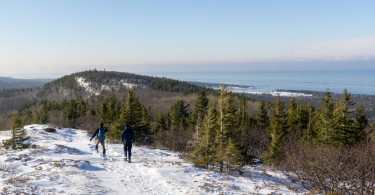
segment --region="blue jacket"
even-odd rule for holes
[[[131,145],[134,141],[134,135],[133,130],[129,128],[130,129],[124,129],[122,132],[122,143],[127,145]]]
[[[90,140],[92,140],[96,135],[97,137],[97,139],[101,141],[104,141],[106,137],[107,128],[101,127],[99,127],[93,135]]]

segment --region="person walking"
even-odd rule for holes
[[[124,128],[122,132],[121,138],[122,136],[122,142],[124,146],[124,151],[125,161],[127,160],[130,164],[131,162],[131,155],[132,155],[131,151],[132,147],[132,143],[134,142],[134,135],[133,130],[129,127],[129,123],[125,123]]]
[[[101,122],[99,127],[91,138],[90,141],[96,136],[96,144],[95,149],[96,147],[96,152],[98,152],[98,147],[99,143],[102,145],[103,153],[104,158],[106,155],[105,143],[107,128],[105,128],[103,122],[102,124]]]

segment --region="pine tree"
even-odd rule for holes
[[[106,102],[102,102],[101,105],[99,114],[101,122],[106,122],[110,121],[111,117],[111,116],[108,109],[107,104]]]
[[[303,139],[306,141],[311,142],[315,140],[317,140],[317,133],[314,126],[316,119],[315,109],[311,101],[311,99],[309,99],[306,109],[307,119],[306,129],[303,133]]]
[[[318,112],[317,120],[317,124],[315,125],[317,133],[317,141],[320,143],[326,143],[330,142],[329,140],[333,132],[334,126],[334,109],[335,105],[333,100],[332,99],[332,93],[328,91],[327,91],[322,102],[322,107]]]
[[[196,104],[193,112],[191,118],[192,124],[196,126],[200,126],[198,125],[201,124],[206,114],[209,101],[204,90],[203,90],[199,93],[198,98],[198,100]]]
[[[240,134],[246,129],[251,126],[254,122],[254,119],[250,117],[247,111],[247,100],[245,97],[241,97],[238,107],[237,112],[238,123],[237,125],[239,128],[239,130],[242,131],[237,133]]]
[[[156,122],[155,133],[163,132],[167,130],[167,121],[164,115],[160,112],[159,112],[156,117],[156,121],[154,122]]]
[[[121,107],[120,102],[117,96],[115,95],[114,95],[110,97],[110,101],[109,105],[111,113],[110,116],[111,114],[111,119],[115,121],[116,120],[119,118],[120,112]]]
[[[22,148],[24,146],[23,143],[27,138],[27,134],[26,130],[22,128],[22,121],[20,116],[19,115],[15,115],[13,118],[12,129],[12,138],[9,140],[5,142],[6,148],[11,142],[12,149]]]
[[[230,139],[227,146],[225,151],[224,160],[227,164],[227,172],[229,172],[231,171],[231,167],[235,167],[236,169],[239,173],[241,172],[240,169],[242,168],[244,161],[243,154],[238,144],[232,139]]]
[[[121,113],[119,118],[110,133],[109,136],[114,139],[118,139],[119,138],[122,131],[126,122],[129,123],[130,128],[134,129],[134,134],[138,141],[142,142],[144,138],[144,130],[142,127],[142,109],[143,107],[139,100],[135,95],[134,91],[133,90],[129,90],[126,98],[124,98],[124,102],[121,109]]]
[[[225,164],[228,171],[232,162],[238,162],[238,159],[231,159],[228,156],[229,153],[236,154],[240,153],[236,137],[237,127],[238,122],[236,116],[236,104],[234,95],[230,92],[226,91],[225,86],[222,86],[219,97],[218,106],[218,122],[219,126],[218,130],[216,134],[216,146],[217,144],[216,150],[217,158],[221,173],[223,170]]]
[[[288,115],[287,120],[288,132],[291,133],[296,133],[298,131],[298,127],[299,119],[297,113],[297,105],[296,105],[294,97],[291,97],[289,103],[288,112],[287,110]]]
[[[298,103],[296,109],[297,119],[298,123],[297,128],[299,131],[299,133],[305,132],[308,127],[309,121],[309,107],[310,105],[305,106],[301,103]],[[300,135],[302,135],[301,133]]]
[[[167,146],[169,144],[166,144],[170,141],[168,136],[167,138],[165,135],[166,135],[168,131],[167,120],[163,113],[159,112],[156,116],[156,117],[155,121],[156,125],[154,129],[155,130],[155,134],[156,142],[161,145],[163,146]]]
[[[363,102],[359,102],[358,106],[357,107],[355,120],[356,124],[356,128],[360,131],[362,131],[366,128],[368,124],[368,120],[366,115],[367,115],[365,108],[363,104]]]
[[[169,126],[172,131],[186,130],[188,126],[188,119],[189,115],[188,106],[183,100],[177,100],[171,107],[168,114],[169,122]]]
[[[207,110],[208,103],[209,101],[204,90],[202,90],[199,94],[197,103],[196,104],[193,112],[191,116],[191,123],[194,127],[196,132],[196,135],[199,135],[199,130],[201,129],[204,118],[206,114]],[[198,138],[196,139],[199,139],[199,136],[195,136]],[[200,141],[199,140],[195,140],[198,141]]]
[[[142,107],[142,115],[141,122],[139,130],[142,135],[142,138],[143,136],[145,140],[144,140],[146,144],[148,144],[152,143],[154,139],[152,135],[150,134],[151,126],[151,119],[152,121],[151,112],[151,108],[149,107],[148,109],[143,106]]]
[[[269,127],[270,123],[270,122],[267,109],[266,110],[266,105],[264,100],[263,99],[260,103],[260,104],[256,119],[257,123],[257,124],[261,129],[265,130]]]
[[[67,101],[63,110],[63,116],[71,125],[75,125],[76,118],[77,119],[80,115],[79,108],[79,104],[77,100],[72,99],[72,100]]]
[[[329,144],[336,146],[347,145],[353,145],[359,141],[362,137],[363,133],[363,129],[357,128],[355,124],[355,119],[352,118],[352,112],[351,107],[354,105],[351,94],[345,89],[342,95],[342,100],[337,103],[335,108],[334,117],[334,128],[329,140]]]
[[[39,123],[42,124],[47,124],[49,122],[48,111],[48,107],[44,104],[42,107],[41,111],[38,113],[40,114],[39,117],[40,117],[39,119]]]
[[[198,145],[192,153],[192,157],[194,162],[197,166],[205,167],[207,168],[210,164],[214,164],[216,160],[215,145],[215,134],[218,128],[217,121],[217,114],[216,110],[213,106],[209,106],[207,115],[203,121],[202,130],[199,135],[199,140]]]
[[[192,135],[192,131],[188,131],[189,122],[189,118],[190,114],[188,109],[189,105],[185,105],[187,104],[182,100],[177,100],[171,107],[168,113],[168,125],[170,133],[168,134],[172,137],[169,138],[172,139],[170,143],[172,149],[180,151],[184,150],[185,151],[188,147],[187,143],[188,141],[187,140],[191,139]]]
[[[275,106],[271,120],[271,124],[269,133],[271,140],[270,147],[269,145],[268,152],[265,157],[265,160],[270,163],[278,164],[282,159],[284,154],[283,153],[284,140],[287,133],[287,113],[285,112],[285,108],[284,104],[281,100],[279,96],[276,101]]]
[[[22,128],[22,121],[20,115],[15,115],[13,116],[12,129],[18,128]]]
[[[89,104],[85,101],[80,97],[81,98],[79,98],[76,100],[77,104],[76,111],[78,115],[78,117],[82,117],[86,115],[88,109],[86,108],[88,107],[87,104]]]

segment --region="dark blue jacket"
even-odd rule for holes
[[[122,143],[127,145],[131,145],[134,141],[134,137],[133,130],[129,128],[128,129],[124,129],[122,132]]]

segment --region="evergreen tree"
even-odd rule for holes
[[[143,119],[142,112],[142,105],[139,100],[135,95],[134,91],[133,90],[129,90],[126,98],[124,98],[124,102],[121,109],[121,114],[114,127],[109,134],[110,137],[114,139],[118,139],[120,136],[126,122],[129,123],[130,129],[131,127],[134,131],[135,136],[137,140],[142,142],[144,138],[144,133],[146,130],[142,128],[142,117]]]
[[[291,97],[289,103],[289,105],[287,113],[288,115],[287,120],[288,132],[291,133],[296,133],[298,130],[298,126],[299,120],[297,112],[297,105],[296,105],[294,97]]]
[[[316,140],[317,136],[317,131],[316,133],[314,125],[315,123],[316,117],[315,113],[315,109],[310,99],[308,103],[306,110],[307,108],[307,117],[308,121],[306,127],[306,131],[304,131],[303,136],[304,140],[307,141],[311,141]]]
[[[100,118],[102,122],[106,122],[111,121],[112,117],[110,113],[109,112],[107,105],[107,103],[106,102],[102,102],[101,105],[99,114],[100,116]]]
[[[12,129],[18,128],[22,128],[22,121],[20,115],[14,115],[13,118],[12,125]]]
[[[48,113],[48,109],[47,105],[44,104],[42,107],[41,111],[39,113],[39,123],[42,124],[47,124],[49,121]]]
[[[297,103],[296,111],[297,119],[298,123],[297,128],[300,132],[299,133],[300,135],[307,130],[309,122],[310,119],[309,114],[310,105],[305,106],[301,103],[299,103],[298,105]]]
[[[360,131],[362,131],[366,128],[368,124],[368,120],[366,115],[367,115],[365,108],[363,104],[363,102],[359,102],[356,112],[357,112],[356,115],[355,120],[356,124],[356,128]]]
[[[151,128],[151,121],[152,119],[151,114],[151,110],[150,106],[147,110],[143,105],[142,107],[142,117],[139,130],[140,131],[142,135],[140,136],[144,137],[145,140],[144,141],[145,143],[150,144],[155,139],[151,136],[150,132]]]
[[[242,168],[244,161],[244,159],[242,151],[237,143],[232,139],[230,139],[227,146],[225,150],[224,160],[227,164],[227,172],[229,172],[231,171],[231,167],[235,167],[236,169],[239,173],[241,172],[240,169]]]
[[[173,139],[168,143],[170,143],[170,147],[174,150],[181,151],[186,151],[188,148],[187,142],[192,136],[192,132],[188,131],[189,121],[189,117],[190,113],[189,112],[188,107],[183,100],[177,100],[171,107],[168,113],[168,125],[170,129],[169,136],[171,136],[170,139]]]
[[[183,100],[179,100],[171,106],[171,107],[168,114],[169,122],[169,129],[173,131],[186,130],[188,126],[188,119],[189,115],[188,106]]]
[[[111,119],[113,120],[117,120],[119,118],[120,112],[121,107],[120,102],[117,96],[115,95],[114,95],[110,97],[110,105],[109,103]]]
[[[247,111],[247,101],[245,97],[242,97],[240,100],[239,105],[237,111],[238,124],[236,125],[240,128],[238,129],[242,132],[238,132],[238,134],[241,134],[244,130],[248,128],[254,123],[254,119],[250,117]]]
[[[229,161],[230,158],[227,156],[229,153],[236,154],[240,153],[236,137],[236,131],[238,122],[236,116],[236,104],[234,94],[230,92],[226,91],[225,86],[222,85],[219,97],[218,106],[218,122],[219,126],[218,130],[216,134],[216,142],[217,146],[216,148],[217,160],[220,167],[220,171],[223,171],[224,165],[226,165],[228,171],[232,162],[238,162],[238,159],[232,159]]]
[[[86,115],[88,109],[86,108],[88,107],[87,104],[89,104],[80,97],[76,102],[77,102],[77,111],[76,111],[78,115],[78,117],[82,117]]]
[[[193,112],[191,118],[192,124],[195,126],[200,126],[206,114],[209,101],[204,90],[203,90],[199,93],[198,98],[198,100],[196,104]]]
[[[13,150],[14,149],[21,148],[24,146],[23,141],[25,141],[27,138],[27,134],[26,130],[22,128],[22,121],[20,116],[19,115],[15,115],[13,118],[12,129],[12,137],[10,140],[6,141],[4,145],[7,147],[11,144]]]
[[[332,93],[328,91],[324,94],[324,98],[322,102],[322,107],[318,112],[317,120],[317,124],[315,125],[317,133],[317,141],[320,143],[328,143],[331,136],[333,132],[334,126],[334,122],[333,118],[334,112],[334,106],[335,108],[334,102],[332,99]]]
[[[156,115],[155,124],[156,122],[155,131],[156,142],[161,145],[164,146],[168,146],[170,141],[170,137],[167,137],[166,135],[168,132],[167,118],[165,117],[163,113],[160,112]]]
[[[29,111],[26,111],[25,115],[24,113],[25,119],[25,124],[32,124],[33,120],[33,115],[32,111],[28,110]]]
[[[213,106],[209,106],[207,115],[204,120],[203,123],[202,130],[199,135],[200,139],[199,140],[198,145],[192,153],[194,165],[195,164],[198,166],[204,167],[208,168],[209,164],[214,164],[216,160],[215,145],[215,134],[218,128],[217,121],[217,114],[216,110]]]
[[[67,101],[63,110],[63,116],[71,125],[75,125],[75,123],[76,119],[80,116],[79,107],[78,107],[79,105],[77,101],[77,100],[72,99],[72,100]]]
[[[157,134],[161,132],[163,132],[167,130],[167,120],[164,115],[160,112],[159,112],[156,117],[156,121],[154,122],[156,122],[155,133],[157,133]]]
[[[191,116],[191,123],[194,127],[196,132],[196,135],[199,135],[199,130],[201,129],[202,123],[206,114],[207,110],[208,103],[209,101],[204,90],[203,90],[199,93],[198,98],[198,100],[196,104],[193,112]],[[199,139],[199,136],[196,137]]]
[[[257,123],[257,124],[261,129],[265,130],[269,127],[270,123],[270,122],[267,109],[266,110],[266,105],[264,100],[263,99],[260,103],[260,104],[256,119]]]
[[[352,100],[352,96],[345,90],[344,90],[341,101],[337,102],[334,113],[334,128],[329,138],[329,144],[336,146],[347,145],[353,145],[359,141],[362,137],[363,133],[363,129],[357,129],[355,125],[355,121],[350,114],[352,113],[351,108],[354,104]]]
[[[284,153],[283,155],[284,140],[287,133],[287,113],[285,112],[285,108],[284,104],[281,100],[279,96],[276,101],[275,106],[271,120],[271,124],[269,133],[271,140],[270,147],[269,145],[268,152],[265,157],[266,161],[272,163],[277,164],[282,160]]]

